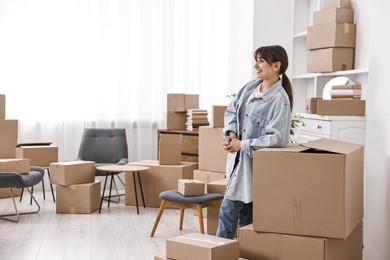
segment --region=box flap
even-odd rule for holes
[[[362,145],[350,143],[332,139],[323,138],[307,143],[301,144],[301,146],[330,152],[342,154],[347,154],[364,146],[362,146]]]
[[[299,145],[301,144],[294,143],[290,143],[285,146],[286,147],[276,148],[263,148],[258,151],[276,152],[301,152],[310,149],[310,148]]]

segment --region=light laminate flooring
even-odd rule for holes
[[[16,223],[0,220],[0,260],[27,260],[34,259],[41,260],[48,259],[52,260],[61,259],[77,260],[92,259],[129,259],[140,260],[145,259],[152,260],[156,254],[165,255],[166,239],[190,232],[199,232],[198,216],[194,216],[192,210],[187,209],[185,212],[183,230],[179,231],[179,210],[173,209],[165,209],[154,237],[149,237],[158,209],[140,206],[140,214],[138,215],[135,206],[126,206],[122,195],[119,204],[111,203],[109,209],[105,200],[100,215],[97,210],[91,214],[57,214],[55,205],[50,191],[46,191],[46,200],[43,199],[42,191],[34,191],[35,196],[41,207],[40,213],[20,216],[20,221]],[[0,199],[0,214],[10,213],[13,209],[12,198]],[[29,205],[29,196],[25,193],[21,203],[18,196],[16,200],[19,211],[30,210],[33,206]],[[206,226],[206,219],[203,220]]]

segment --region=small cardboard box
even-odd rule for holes
[[[205,194],[204,192],[205,188],[205,183],[198,180],[192,179],[179,179],[178,182],[178,192],[182,194],[184,196],[201,196]]]
[[[216,128],[208,126],[200,126],[199,129],[199,169],[207,171],[222,172],[226,172],[226,166],[227,152],[224,151],[222,145],[224,141],[223,138],[223,128]]]
[[[65,186],[69,185],[86,183],[90,183],[95,181],[95,162],[89,161],[72,161],[68,162],[63,162],[51,163],[50,166],[51,183]]]
[[[330,72],[346,70],[350,70],[354,68],[354,53],[355,49],[351,48],[324,48],[326,49],[310,50],[308,51],[307,70],[309,72]]]
[[[240,256],[250,259],[274,259],[276,255],[278,260],[302,260],[306,259],[315,260],[362,260],[363,234],[362,222],[361,222],[345,240],[339,239],[324,238],[304,236],[297,236],[282,234],[257,232],[253,230],[253,224],[238,229],[238,239],[240,250]]]
[[[56,189],[56,213],[62,213],[75,214],[84,213],[88,214],[93,212],[100,208],[100,198],[101,182],[96,180],[96,182],[80,184],[75,184],[67,186],[58,185]]]
[[[0,188],[0,199],[4,198],[8,198],[11,197],[10,191],[9,188]],[[22,189],[12,188],[12,190],[14,197],[20,196],[21,194]]]
[[[219,210],[215,208],[208,208],[207,211],[207,233],[211,235],[215,235],[217,231],[218,227],[219,217]],[[208,193],[216,193],[224,195],[226,191],[228,179],[221,179],[220,180],[214,181],[207,184]]]
[[[193,179],[193,171],[198,168],[198,164],[191,162],[181,162],[181,165],[160,165],[157,160],[141,160],[143,161],[129,163],[132,165],[138,165],[150,167],[150,169],[145,171],[140,172],[140,175],[146,207],[159,207],[161,203],[161,199],[159,198],[159,194],[164,191],[169,190],[177,189],[178,181],[180,179]],[[135,204],[136,206],[133,176],[132,173],[125,173],[125,204],[134,206]],[[136,180],[138,198],[141,198],[139,183]]]
[[[14,172],[22,174],[26,174],[30,172],[30,163],[29,159],[0,159],[0,175],[2,171],[3,172]]]
[[[174,93],[170,93],[168,94],[167,95],[167,111],[172,112],[185,112],[188,110],[186,109],[195,108],[199,108],[199,95],[197,94],[192,94]]]
[[[253,226],[256,231],[346,239],[363,218],[363,174],[364,150],[362,145],[355,144],[323,138],[303,144],[290,144],[283,148],[266,148],[254,152],[253,173],[254,192],[253,197]]]
[[[320,99],[317,103],[317,114],[322,115],[329,115],[352,116],[365,116],[365,100],[353,100],[355,99],[347,100],[326,100]]]
[[[317,101],[322,98],[315,98],[311,97],[313,98],[307,98],[306,101],[306,110],[305,108],[306,113],[315,114],[317,113]]]
[[[334,23],[348,23],[352,24],[354,21],[354,13],[353,9],[345,8],[329,8],[331,9],[327,9],[316,11],[314,11],[313,16],[313,24],[314,26],[323,24]]]
[[[166,255],[168,259],[197,260],[236,260],[240,257],[239,252],[238,241],[218,237],[214,236],[196,233],[187,234],[171,238],[166,241]]]
[[[182,139],[182,135],[180,134],[160,134],[159,141],[159,164],[162,165],[180,165],[181,163],[181,157]]]
[[[209,192],[208,191],[207,188],[207,184],[211,182],[227,178],[225,172],[217,172],[207,171],[196,169],[193,173],[193,178],[202,182],[205,183],[205,193]]]
[[[54,145],[22,145],[18,147],[16,147],[16,152],[15,150],[16,156],[16,158],[26,158],[30,159],[30,165],[43,167],[47,167],[51,164],[49,163],[58,162],[58,147]]]
[[[5,119],[6,117],[6,98],[4,94],[0,94],[0,119]]]
[[[351,0],[323,0],[322,3],[322,9],[337,8],[352,8],[352,5]]]
[[[224,115],[227,108],[227,106],[217,105],[213,105],[212,108],[212,127],[217,128],[223,128],[224,126]]]
[[[18,120],[6,120],[0,119],[0,158],[15,158],[15,148],[18,142]]]
[[[331,23],[327,24],[324,24],[308,27],[307,36],[307,49],[311,50],[318,49],[335,47],[354,48],[356,44],[356,24],[348,23]]]
[[[186,125],[187,117],[186,112],[169,112],[169,110],[166,114],[166,129],[169,130],[186,130]]]

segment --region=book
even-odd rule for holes
[[[332,89],[331,91],[330,89],[330,94],[332,97],[335,96],[357,96],[361,95],[362,92],[361,89]]]
[[[352,89],[361,90],[361,85],[333,85],[332,88],[332,90],[341,89]]]

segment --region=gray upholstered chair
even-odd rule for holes
[[[96,167],[106,165],[111,165],[115,164],[122,165],[128,163],[128,152],[127,139],[125,129],[113,128],[89,128],[84,130],[84,131],[79,149],[77,160],[89,161],[93,161],[96,163]],[[108,177],[111,176],[110,187],[110,192],[112,188],[112,184],[114,184],[117,194],[117,201],[113,202],[119,202],[120,195],[118,191],[114,176],[116,176],[124,186],[124,183],[117,173],[99,172],[101,171],[96,170],[96,176],[105,176],[105,181],[103,189],[103,197]],[[111,191],[108,200],[108,207],[111,200]]]
[[[30,190],[34,186],[40,182],[41,182],[44,175],[44,169],[39,167],[30,167],[30,172],[26,174],[21,174],[13,172],[0,172],[0,188],[5,188],[9,189],[13,202],[15,213],[5,214],[0,215],[0,219],[14,222],[18,222],[20,215],[30,214],[39,212],[40,208],[38,203]],[[29,193],[30,193],[31,197],[35,203],[37,205],[38,209],[34,211],[23,212],[19,212],[17,208],[12,190],[12,188],[26,188]],[[16,219],[10,218],[16,215]]]

